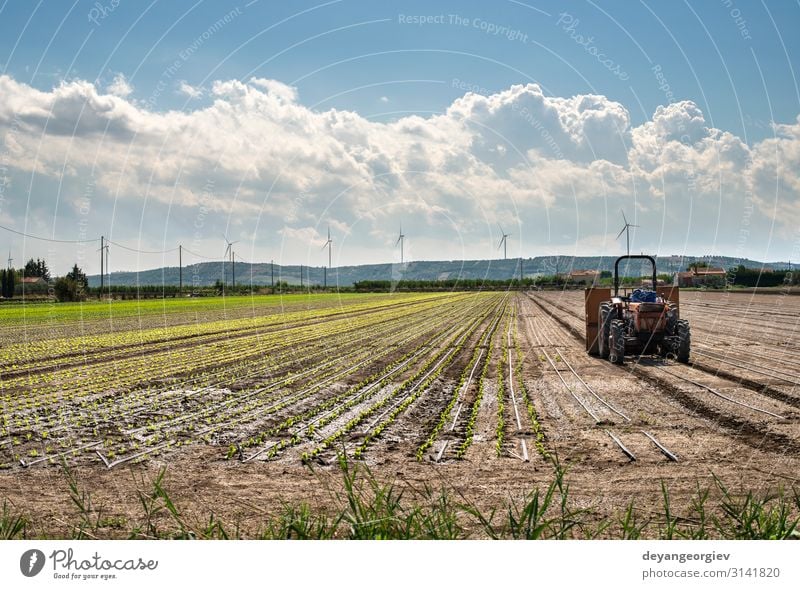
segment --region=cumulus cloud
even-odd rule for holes
[[[109,94],[124,98],[133,93],[134,89],[123,74],[119,73],[114,78],[112,82],[106,89]]]
[[[774,221],[787,233],[800,223],[797,204],[800,193],[800,121],[776,126],[775,137],[750,146],[733,134],[709,126],[701,109],[690,100],[658,107],[650,120],[633,128],[627,108],[601,95],[547,96],[537,84],[517,85],[491,95],[466,93],[440,114],[427,117],[413,115],[389,122],[376,122],[345,110],[315,111],[301,104],[297,89],[278,81],[261,78],[213,81],[208,92],[212,103],[189,111],[153,111],[127,98],[133,89],[121,74],[104,92],[85,80],[66,81],[47,92],[0,75],[0,138],[10,167],[61,181],[92,176],[100,197],[131,205],[161,203],[177,210],[222,212],[241,222],[258,219],[275,230],[290,226],[282,235],[293,240],[316,239],[321,216],[339,228],[367,222],[366,234],[384,231],[376,227],[395,224],[399,208],[431,227],[429,237],[433,241],[441,227],[457,224],[463,232],[492,231],[498,221],[520,220],[528,240],[541,244],[551,236],[571,235],[574,244],[606,243],[621,206],[655,229],[659,247],[680,247],[715,220],[719,227],[708,243],[733,243],[743,209],[752,201],[763,225]],[[193,99],[202,95],[203,90],[180,81],[177,91]]]
[[[567,98],[545,96],[537,84],[515,85],[504,91],[488,96],[470,93],[455,101],[447,111],[447,116],[472,126],[475,134],[475,147],[480,150],[499,141],[507,142],[517,151],[526,152],[533,150],[544,158],[558,157],[585,162],[601,159],[624,163],[630,135],[630,117],[626,109],[620,104],[598,95],[583,95]]]
[[[297,98],[297,89],[276,80],[252,77],[250,80],[251,85],[265,90],[267,93],[277,97],[287,102],[294,102]]]
[[[192,99],[197,99],[203,96],[204,93],[202,88],[193,86],[189,84],[185,81],[180,81],[178,85],[178,93],[186,96]]]
[[[753,150],[752,162],[747,178],[753,199],[759,208],[777,220],[779,229],[786,237],[794,240],[795,244],[800,243],[800,235],[798,231],[800,224],[800,152],[800,115],[794,123],[774,125],[775,136],[758,143]]]

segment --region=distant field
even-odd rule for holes
[[[204,317],[218,315],[223,318],[228,314],[248,314],[274,312],[285,307],[296,308],[332,304],[347,304],[352,300],[371,295],[345,293],[336,295],[324,294],[292,294],[261,296],[243,296],[149,299],[141,300],[88,301],[76,303],[60,303],[38,302],[31,304],[18,304],[0,305],[0,322],[4,327],[10,325],[24,325],[33,329],[44,323],[54,327],[64,323],[124,320],[132,318],[165,317],[179,321],[197,315]]]
[[[0,495],[37,521],[41,534],[74,536],[60,514],[70,511],[70,490],[60,471],[66,463],[114,521],[128,521],[140,506],[137,491],[164,466],[175,497],[200,521],[212,511],[251,537],[281,501],[312,500],[319,509],[330,503],[318,473],[332,471],[339,454],[370,466],[379,477],[409,485],[417,494],[427,485],[442,486],[489,511],[552,481],[554,459],[566,466],[574,505],[589,506],[596,521],[613,521],[633,499],[647,513],[660,508],[662,481],[673,491],[675,506],[688,511],[699,484],[708,485],[712,472],[735,489],[777,490],[800,472],[800,375],[800,304],[795,297],[693,292],[682,293],[682,314],[693,327],[692,363],[686,366],[655,357],[620,367],[584,354],[582,291],[484,293],[332,294],[159,300],[1,307],[0,323]],[[111,537],[125,536],[125,526],[96,526],[93,533]]]
[[[297,294],[261,296],[240,296],[111,301],[89,301],[78,303],[47,303],[0,305],[0,345],[25,343],[32,351],[41,348],[45,341],[62,338],[71,339],[76,336],[87,337],[95,334],[128,333],[125,337],[138,339],[151,337],[143,331],[167,328],[172,326],[210,324],[201,329],[226,329],[224,322],[308,310],[334,308],[374,299],[376,295],[349,294]],[[79,349],[83,344],[81,339],[74,339],[68,346]],[[113,338],[105,338],[106,345],[114,345]],[[169,332],[158,337],[170,337]]]

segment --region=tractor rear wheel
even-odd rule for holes
[[[599,320],[598,341],[599,357],[606,359],[609,357],[609,351],[610,347],[609,343],[610,329],[610,325],[612,314],[612,305],[607,302],[600,303],[599,312]]]
[[[677,330],[678,312],[677,308],[673,303],[669,303],[666,313],[666,331],[667,335],[672,336],[677,335]]]
[[[622,365],[624,361],[625,350],[624,329],[624,321],[617,319],[613,319],[610,324],[610,341],[609,360],[613,363]]]
[[[690,328],[687,320],[677,320],[677,334],[678,340],[676,352],[677,361],[684,363],[688,363],[690,354]]]

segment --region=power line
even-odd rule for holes
[[[67,240],[47,238],[22,232],[0,224],[0,229],[31,239],[48,242],[57,243],[82,244],[95,243],[101,242],[102,238],[98,238],[79,240]],[[177,252],[181,249],[181,246],[163,250],[143,250],[124,245],[106,238],[104,242],[134,253],[156,255]],[[195,252],[183,246],[182,251],[183,251],[197,258],[203,259],[215,262],[225,261],[219,258],[209,257]],[[246,261],[237,254],[233,254],[241,261],[247,263],[253,263]]]
[[[64,240],[48,238],[29,234],[1,225],[0,224],[0,229],[31,239],[57,243],[69,243],[78,244],[99,242],[100,238],[79,240]]]
[[[183,247],[183,251],[184,251],[198,258],[204,259],[217,262],[225,260],[218,258],[213,258],[199,254],[196,253],[189,249],[185,247]]]
[[[150,254],[160,254],[171,253],[176,251],[180,248],[177,247],[165,250],[142,250],[123,245],[106,238],[106,242],[121,248],[135,253]]]

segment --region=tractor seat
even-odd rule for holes
[[[630,302],[637,303],[657,303],[659,298],[657,293],[655,291],[643,289],[635,289],[630,296]]]

